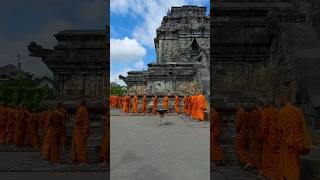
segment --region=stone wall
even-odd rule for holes
[[[298,10],[302,13],[306,14],[306,22],[314,26],[318,32],[319,34],[320,32],[320,20],[319,22],[320,16],[320,1],[318,0],[286,0],[290,2],[295,6],[296,6]]]
[[[42,60],[54,74],[54,84],[59,96],[63,98],[72,98],[76,99],[83,98],[101,98],[107,95],[107,85],[109,81],[108,77],[109,75],[109,58],[106,56],[109,46],[106,42],[106,31],[102,30],[64,30],[54,35],[58,41],[56,46],[52,50],[44,49],[35,43],[30,43],[28,48],[31,53],[31,56],[42,57]]]
[[[272,93],[271,89],[272,80],[269,78],[273,76],[269,66],[270,58],[270,41],[267,36],[265,19],[270,11],[279,11],[283,9],[289,9],[293,7],[287,4],[276,4],[270,3],[267,5],[263,3],[221,3],[214,6],[211,13],[213,13],[211,27],[213,30],[211,45],[211,76],[211,95],[226,97],[228,90],[237,96],[250,96],[257,97],[262,99]]]

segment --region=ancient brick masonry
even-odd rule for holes
[[[222,2],[217,1],[211,10],[211,29],[214,33],[211,36],[211,86],[212,102],[216,107],[220,107],[224,111],[229,111],[228,108],[232,108],[235,103],[244,103],[250,106],[258,100],[264,100],[272,98],[279,104],[279,97],[286,95],[291,95],[293,102],[303,107],[308,123],[319,127],[318,117],[320,90],[318,84],[320,64],[318,60],[320,56],[319,52],[319,36],[313,22],[306,21],[305,14],[301,14],[298,8],[291,3],[268,0],[264,1],[244,0],[239,1],[231,0],[226,0]]]
[[[107,59],[105,56],[106,52],[105,41],[105,30],[65,30],[55,34],[55,36],[59,43],[52,49],[45,49],[33,42],[31,42],[28,48],[31,53],[30,56],[42,57],[42,60],[54,74],[54,84],[59,96],[64,97],[65,100],[68,96],[72,99],[81,97],[90,98],[97,98],[105,96],[107,92],[107,84],[109,83],[107,79],[109,67]]]
[[[94,158],[98,157],[99,148],[103,132],[103,128],[105,113],[108,113],[109,109],[105,109],[105,105],[108,105],[104,99],[109,93],[109,75],[110,71],[109,60],[110,51],[109,34],[109,28],[107,25],[106,30],[64,30],[54,35],[58,42],[54,49],[45,49],[33,42],[29,44],[28,48],[30,52],[30,56],[41,57],[43,61],[53,73],[54,77],[54,85],[57,92],[57,100],[43,102],[41,109],[42,108],[54,107],[58,102],[62,100],[68,112],[67,133],[69,141],[71,140],[74,114],[77,102],[81,99],[86,99],[86,105],[89,111],[91,134],[88,140],[88,148],[90,152],[96,152],[92,154]]]
[[[125,82],[128,85],[129,93],[141,94],[145,93],[149,95],[156,93],[159,95],[181,95],[192,94],[199,90],[204,90],[208,96],[209,94],[210,83],[209,74],[209,60],[209,39],[210,35],[209,18],[206,14],[206,7],[188,6],[184,6],[182,7],[173,7],[163,19],[161,25],[157,30],[157,35],[155,39],[155,45],[157,57],[157,61],[148,65],[148,71],[139,71],[129,72],[127,77],[120,76]]]

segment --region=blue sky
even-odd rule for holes
[[[207,7],[207,14],[209,14],[210,0],[110,0],[110,11],[110,46],[111,62],[110,81],[125,85],[118,77],[120,74],[126,76],[126,71],[147,69],[147,64],[156,60],[156,57],[153,40],[155,38],[156,30],[159,26],[163,17],[172,6],[192,5],[205,6]]]

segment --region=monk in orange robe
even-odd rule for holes
[[[199,122],[204,122],[205,116],[205,111],[207,108],[207,103],[204,95],[200,93],[199,94],[197,97],[196,104],[197,102],[197,110],[196,115],[197,113],[196,117],[198,118]]]
[[[157,109],[158,101],[158,97],[155,95],[154,94],[153,101],[153,107],[152,112],[153,114],[157,114]]]
[[[258,105],[256,105],[250,113],[249,116],[249,132],[250,146],[250,155],[252,159],[253,164],[257,169],[261,171],[262,161],[262,142],[261,125],[262,111],[262,107]]]
[[[4,105],[0,105],[0,144],[4,144],[5,142],[6,134],[6,130],[8,119],[8,107],[7,109]]]
[[[13,108],[13,105],[11,109],[10,107],[8,110],[8,122],[6,128],[6,136],[5,143],[10,144],[12,143],[13,136],[15,123],[16,119],[16,115],[17,113],[16,109]]]
[[[163,108],[167,110],[169,110],[169,98],[166,96],[164,96],[163,99]]]
[[[124,111],[125,113],[129,113],[130,105],[131,101],[131,97],[129,96],[125,96],[125,102],[124,107],[125,105]]]
[[[250,155],[247,148],[249,144],[248,129],[248,114],[241,105],[238,105],[237,110],[236,117],[235,115],[236,133],[235,145],[237,157],[240,164],[243,165],[245,164],[245,168],[249,167],[253,167],[253,163],[251,159]]]
[[[106,114],[105,119],[105,128],[103,138],[101,145],[100,156],[101,160],[103,161],[102,164],[107,164],[110,160],[110,119],[108,114]]]
[[[279,119],[281,136],[280,145],[280,153],[279,166],[280,174],[282,179],[291,180],[300,180],[300,171],[299,158],[301,151],[302,147],[303,129],[303,118],[300,112],[289,102],[289,98],[286,98],[281,101],[283,106],[279,114]]]
[[[188,112],[188,97],[186,96],[184,96],[183,101],[183,106],[184,104],[183,109],[183,113],[187,114]]]
[[[197,104],[196,96],[194,95],[192,96],[191,97],[191,103],[190,101],[191,107],[191,116],[193,119],[197,119],[196,114],[196,109],[197,105],[196,102]]]
[[[26,138],[26,145],[30,146],[34,148],[39,148],[40,146],[40,141],[38,133],[39,125],[39,114],[34,112],[29,114],[31,115],[30,116],[28,120],[28,124]]]
[[[128,96],[123,96],[122,99],[122,111],[125,112],[126,110],[126,97]]]
[[[49,150],[50,148],[48,160],[55,164],[60,164],[60,147],[66,143],[65,138],[63,137],[65,134],[66,129],[65,128],[66,117],[66,113],[61,103],[60,103],[55,111],[54,110],[48,120],[49,126],[48,130],[49,144]]]
[[[117,98],[118,100],[118,104],[117,108],[120,108],[121,110],[122,106],[122,97],[121,96]]]
[[[178,96],[175,96],[175,103],[174,101],[175,109],[176,113],[179,114],[180,112],[179,105],[180,107],[180,101]]]
[[[192,97],[190,96],[188,96],[187,100],[188,104],[188,108],[187,113],[188,116],[191,116],[192,108]]]
[[[217,165],[223,165],[224,163],[224,155],[223,151],[218,142],[219,137],[222,135],[222,130],[220,124],[220,120],[218,112],[213,108],[211,108],[210,115],[210,137],[211,142],[210,144],[211,160],[213,160],[216,164]]]
[[[87,110],[85,106],[85,102],[83,99],[78,106],[77,110],[75,114],[75,123],[73,131],[73,136],[71,148],[71,157],[72,161],[76,162],[80,162],[80,165],[83,165],[87,163],[87,139],[89,135],[89,115]]]
[[[25,140],[27,125],[28,127],[27,119],[28,119],[30,115],[28,111],[26,110],[25,105],[20,105],[16,116],[17,116],[14,129],[13,139],[13,143],[14,143],[16,147],[22,147],[26,144],[24,144]]]
[[[119,97],[119,107],[122,112],[123,110],[123,97],[121,97],[123,96]]]
[[[132,111],[132,113],[138,113],[138,97],[136,94],[133,98]]]
[[[141,112],[141,113],[145,114],[146,113],[147,99],[146,95],[144,95],[142,99]]]
[[[261,130],[263,141],[262,167],[262,175],[267,178],[272,179],[280,179],[280,174],[279,169],[276,165],[278,164],[280,157],[280,132],[279,125],[278,112],[270,102],[269,104],[262,112],[261,126]]]
[[[45,111],[41,113],[39,117],[41,133],[41,138],[42,136],[41,143],[42,143],[41,150],[42,159],[49,160],[50,152],[50,143],[52,131],[52,127],[50,130],[49,128],[51,119],[54,119],[55,113],[55,108],[51,107],[50,107],[48,111]]]

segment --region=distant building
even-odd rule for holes
[[[17,78],[25,76],[25,72],[21,71],[19,71],[18,67],[14,65],[10,64],[0,67],[0,81],[5,81],[13,79],[17,79]]]

